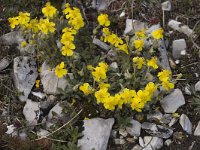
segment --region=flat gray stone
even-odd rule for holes
[[[131,127],[127,127],[126,130],[131,136],[140,136],[141,128],[141,123],[136,120],[131,120],[130,124],[131,122]]]
[[[172,93],[163,98],[160,102],[162,107],[166,113],[172,113],[176,112],[178,108],[185,104],[185,99],[181,90],[179,89],[175,89]]]
[[[0,62],[0,71],[4,70],[5,69],[10,65],[11,61],[12,60],[8,57],[5,57],[1,59]]]
[[[27,100],[25,105],[23,109],[23,113],[25,117],[25,118],[27,121],[29,125],[37,125],[37,121],[39,120],[40,113],[39,102],[35,102],[31,100]]]
[[[142,150],[142,147],[138,145],[136,145],[130,150]]]
[[[98,11],[102,11],[107,9],[110,3],[110,0],[93,0],[92,3],[92,7],[97,9]]]
[[[18,31],[13,31],[11,32],[10,32],[1,36],[0,39],[1,40],[2,40],[4,44],[9,45],[16,44],[20,44],[23,40],[24,42],[24,39],[20,32]]]
[[[198,81],[195,85],[195,91],[200,91],[200,81]]]
[[[133,34],[134,31],[141,31],[141,30],[146,28],[146,24],[142,22],[135,20],[130,19],[126,19],[126,27],[124,31],[125,36],[127,34]]]
[[[65,89],[68,84],[69,86],[67,79],[66,81],[65,77],[59,78],[55,75],[54,71],[49,70],[48,68],[50,68],[45,62],[42,66],[42,70],[40,74],[41,78],[41,82],[43,86],[44,90],[45,93],[48,94],[59,94],[59,90],[57,89],[61,89],[63,90]]]
[[[155,111],[155,112],[148,114],[147,115],[147,120],[152,121],[158,121],[162,119],[163,115],[160,111]]]
[[[91,149],[100,150],[106,150],[112,127],[114,123],[114,119],[112,118],[109,119],[93,118],[94,119],[84,120],[84,129],[83,134],[84,136],[79,140],[78,141],[78,146],[82,147],[81,148],[81,150],[93,150]]]
[[[186,49],[187,47],[185,39],[181,39],[177,40],[174,40],[172,46],[172,54],[175,59],[177,59],[181,57],[181,55],[186,54]]]
[[[26,101],[31,91],[31,90],[35,83],[36,79],[38,75],[37,68],[35,60],[31,57],[25,56],[24,57],[20,56],[21,57],[16,57],[14,60],[14,82],[16,87],[18,91],[22,93],[23,94],[19,96],[19,99],[22,101]]]
[[[63,116],[62,112],[63,110],[63,106],[62,108],[60,103],[57,103],[50,111],[48,115],[48,120],[51,120],[53,117],[57,118],[61,118]],[[54,117],[54,112],[56,114]]]
[[[179,122],[183,129],[185,131],[189,134],[192,134],[192,124],[188,117],[184,114],[182,114],[180,118]]]
[[[94,38],[93,41],[94,44],[107,51],[111,48],[109,45],[100,40],[96,38]]]
[[[196,136],[200,136],[200,121],[199,121],[197,126],[194,132],[195,137]]]

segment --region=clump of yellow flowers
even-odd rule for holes
[[[76,38],[85,24],[80,11],[77,7],[73,7],[67,2],[61,16],[58,10],[48,1],[42,9],[43,16],[40,18],[31,18],[31,14],[26,12],[19,12],[19,15],[15,17],[9,18],[10,26],[13,29],[17,28],[24,32],[28,38],[21,43],[21,47],[25,47],[29,44],[39,47],[43,41],[46,45],[50,44],[48,54],[42,49],[38,49],[39,54],[47,55],[51,59],[58,55],[59,59],[54,66],[52,70],[58,78],[69,78],[66,75],[72,72],[75,78],[69,80],[77,80],[77,84],[72,87],[78,87],[73,89],[73,93],[80,94],[87,99],[88,98],[95,100],[97,104],[101,105],[106,109],[113,111],[117,109],[123,109],[123,107],[129,107],[133,110],[140,112],[144,109],[147,103],[157,98],[155,92],[159,94],[159,91],[170,91],[175,87],[172,78],[172,72],[163,68],[160,68],[158,56],[154,45],[147,47],[147,40],[149,40],[153,43],[163,38],[164,31],[161,28],[153,31],[150,35],[147,33],[147,29],[142,29],[134,33],[134,36],[125,36],[121,37],[112,31],[112,24],[107,14],[100,14],[97,18],[98,27],[95,29],[101,33],[97,35],[104,42],[111,46],[111,50],[117,52],[112,61],[107,56],[109,52],[93,53],[93,50],[89,51],[90,57],[95,61],[90,61],[85,58],[82,53],[78,54],[77,42]],[[40,80],[36,80],[36,87],[40,88]],[[110,65],[115,62],[118,66],[113,69]],[[149,73],[154,78],[149,81],[148,77]],[[75,58],[80,57],[79,60]]]

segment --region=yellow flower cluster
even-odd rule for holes
[[[139,90],[137,93],[135,90],[131,90],[126,88],[121,91],[121,92],[116,94],[113,96],[108,92],[108,88],[104,87],[105,88],[100,88],[99,90],[95,92],[95,98],[96,98],[98,103],[102,103],[105,108],[112,111],[113,110],[117,107],[116,106],[121,109],[124,104],[132,105],[131,106],[131,108],[136,111],[141,112],[147,102],[150,101],[154,93],[157,89],[157,86],[152,82],[151,82],[147,84],[144,90]]]
[[[49,3],[51,2],[47,2],[44,8],[42,8],[42,13],[43,13],[45,17],[49,18],[53,18],[57,11],[58,10]]]
[[[160,29],[155,30],[151,33],[152,37],[158,40],[163,38],[163,35],[164,31],[161,27]]]
[[[126,43],[124,43],[122,39],[115,34],[110,32],[109,28],[103,28],[102,30],[104,38],[104,42],[107,42],[114,46],[120,50],[125,52],[126,54],[130,53],[128,51],[128,47]]]
[[[64,70],[65,65],[64,62],[61,62],[60,64],[56,66],[55,71],[55,75],[59,78],[61,78],[69,72],[65,69]]]
[[[97,19],[99,24],[102,26],[110,26],[110,22],[108,18],[108,15],[106,14],[100,14]]]
[[[67,2],[65,10],[62,12],[66,15],[66,19],[70,20],[68,21],[69,25],[75,29],[75,30],[79,30],[80,28],[84,27],[84,23],[80,10],[78,8],[74,7],[72,9],[70,8],[70,4],[68,3]]]
[[[14,29],[15,27],[19,25],[23,27],[27,26],[28,22],[29,24],[30,18],[30,13],[25,13],[27,12],[22,13],[24,12],[19,12],[19,15],[15,17],[9,18],[8,20],[10,24],[10,27]]]
[[[147,30],[143,29],[140,31],[135,32],[135,34],[133,44],[136,49],[136,50],[141,51],[143,50],[145,43],[145,38],[147,38],[146,32],[145,31]]]
[[[155,57],[153,57],[149,60],[147,60],[147,64],[148,66],[154,68],[152,69],[157,69],[158,67],[157,62],[157,58]]]
[[[108,69],[108,67],[107,63],[103,62],[100,62],[97,67],[93,68],[92,75],[95,81],[99,82],[106,79],[107,78],[106,74]]]
[[[85,94],[83,95],[88,95],[92,93],[93,93],[94,89],[88,84],[90,83],[85,83],[79,87],[79,91],[80,90]]]
[[[40,19],[38,26],[39,30],[44,34],[48,34],[50,31],[50,33],[54,33],[56,29],[55,28],[55,23],[50,21],[48,20],[50,19]]]
[[[137,50],[142,51],[143,48],[145,43],[143,39],[135,39],[134,41],[134,45]]]
[[[170,91],[169,90],[174,88],[174,84],[173,83],[172,84],[170,80],[171,76],[171,73],[172,75],[171,71],[167,70],[162,70],[164,71],[159,72],[157,76],[158,76],[159,80],[162,82],[162,86],[166,91]]]
[[[145,63],[145,59],[142,57],[134,57],[133,60],[134,64],[135,62],[137,66],[137,69],[142,69],[142,67]]]
[[[83,18],[82,17],[79,9],[74,7],[73,9],[70,8],[70,4],[68,3],[67,2],[65,10],[63,11],[66,16],[66,19],[70,20],[68,22],[71,27],[71,28],[68,27],[64,28],[62,32],[63,32],[61,39],[61,43],[63,44],[61,51],[63,56],[71,56],[73,55],[73,51],[76,47],[73,42],[74,41],[74,37],[79,29],[84,26]]]

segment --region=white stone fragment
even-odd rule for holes
[[[168,26],[172,28],[173,29],[185,34],[190,37],[191,35],[192,37],[194,33],[192,29],[190,29],[187,25],[183,25],[182,23],[175,20],[171,20],[168,22]]]
[[[141,138],[143,137],[139,137],[139,143],[141,147],[145,147],[145,144],[143,139]]]
[[[176,112],[176,110],[180,107],[185,104],[185,99],[183,95],[183,94],[180,89],[175,89],[172,93],[163,98],[160,102],[162,107],[166,113],[172,113]]]
[[[200,121],[199,121],[197,126],[194,132],[195,137],[196,136],[200,136]]]
[[[162,10],[167,11],[171,11],[171,2],[170,1],[166,1],[161,4],[162,8]]]
[[[41,98],[39,99],[44,99],[46,96],[46,94],[39,92],[30,92],[35,96]]]
[[[153,137],[150,143],[151,147],[155,150],[160,149],[163,147],[163,139],[158,137]]]
[[[164,144],[167,146],[170,146],[172,142],[172,140],[171,139],[167,139]]]
[[[48,115],[48,120],[51,120],[53,117],[58,118],[62,117],[63,116],[62,112],[63,110],[63,106],[62,108],[60,103],[57,103],[50,111]],[[55,112],[56,116],[53,115]]]
[[[39,120],[40,113],[39,102],[33,102],[33,101],[28,99],[26,102],[26,103],[23,109],[23,113],[25,117],[25,118],[27,121],[29,125],[37,125],[37,121]]]
[[[50,132],[46,130],[42,129],[39,129],[38,133],[37,131],[37,136],[40,137],[46,137]]]
[[[27,100],[33,86],[34,86],[36,79],[38,75],[36,64],[35,60],[33,58],[26,56],[22,57],[21,55],[20,57],[16,57],[14,60],[14,82],[16,87],[18,91],[22,93],[23,94],[19,96],[19,98],[21,101],[25,101]]]
[[[129,134],[128,133],[125,129],[119,129],[119,134],[123,136],[124,137],[125,137]]]
[[[7,126],[7,129],[6,134],[12,134],[16,128],[12,123],[11,125]]]
[[[142,147],[137,144],[138,145],[136,145],[130,150],[142,150]]]
[[[92,3],[92,7],[97,9],[98,11],[102,11],[107,9],[110,3],[110,0],[93,0]]]
[[[114,119],[112,118],[109,119],[93,118],[94,119],[84,120],[84,129],[83,134],[84,136],[80,139],[78,141],[78,146],[81,146],[81,150],[89,150],[93,149],[98,150],[106,150],[112,127],[114,123]]]
[[[180,118],[179,122],[183,129],[185,131],[189,134],[192,134],[192,124],[188,117],[184,114],[182,114]]]
[[[176,65],[180,64],[180,60],[175,60],[175,64],[178,64]]]
[[[185,39],[180,39],[178,40],[174,40],[172,46],[172,54],[175,59],[182,57],[181,56],[181,55],[185,55],[186,53],[186,48],[187,48]]]
[[[190,86],[188,85],[186,86],[185,87],[185,94],[190,95],[192,94],[190,90]]]
[[[5,34],[2,36],[0,38],[3,42],[4,43],[8,45],[16,44],[20,44],[23,40],[24,42],[24,39],[22,35],[19,31],[12,31],[12,32]]]
[[[195,91],[200,91],[200,81],[198,81],[195,85]]]
[[[125,36],[127,34],[132,34],[134,30],[135,31],[141,31],[141,30],[146,28],[146,24],[142,22],[135,20],[130,19],[126,19],[126,27],[124,31]]]
[[[117,62],[113,62],[110,64],[110,68],[117,69],[118,69],[118,65]]]
[[[131,127],[127,127],[126,130],[131,136],[140,136],[141,128],[141,123],[140,123],[136,120],[131,120],[130,124],[131,122]]]
[[[50,68],[46,63],[45,61],[42,66],[41,72],[40,74],[41,78],[41,82],[43,86],[44,90],[45,93],[48,94],[59,94],[59,90],[57,89],[61,89],[63,90],[65,89],[67,85],[69,85],[68,81],[64,78],[66,77],[59,78],[55,75],[54,71],[52,71],[48,68]]]
[[[124,17],[125,15],[125,11],[122,11],[121,15],[120,13],[120,17]]]
[[[94,37],[93,39],[93,43],[103,49],[108,51],[111,47],[107,44],[100,40]]]

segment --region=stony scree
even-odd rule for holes
[[[131,123],[131,127],[127,127],[126,130],[131,136],[140,136],[141,128],[141,123],[136,120],[133,120],[133,119],[129,122]]]
[[[0,62],[0,71],[4,70],[5,69],[10,65],[11,61],[9,57],[5,57],[1,59]]]
[[[147,114],[147,120],[150,121],[157,121],[162,120],[160,119],[164,116],[163,115],[160,111],[157,111],[153,112],[149,114]]]
[[[142,124],[142,129],[143,129],[152,136],[163,138],[167,139],[168,138],[172,136],[173,132],[173,130],[168,127],[163,126],[159,125],[154,124],[156,123],[151,123],[145,122],[143,123]]]
[[[93,149],[98,150],[106,150],[107,148],[108,140],[110,136],[111,130],[114,123],[114,119],[112,118],[107,119],[97,118],[92,118],[94,119],[84,120],[84,129],[83,134],[84,136],[80,139],[78,141],[78,146],[81,146],[81,150],[89,150]]]
[[[163,98],[160,102],[162,107],[166,113],[172,113],[176,112],[178,108],[185,104],[185,99],[181,90],[179,89],[175,89],[172,93]]]
[[[195,137],[196,136],[200,136],[200,121],[199,121],[197,126],[194,132]]]
[[[38,76],[37,68],[35,60],[31,57],[25,56],[23,57],[21,56],[14,58],[14,82],[16,87],[18,91],[22,93],[23,94],[19,96],[19,99],[22,101],[26,101],[35,83],[36,79]]]
[[[145,146],[149,145],[153,148],[151,149],[156,149],[154,150],[159,149],[163,147],[163,139],[158,137],[146,136],[144,138],[144,142]]]
[[[183,114],[182,114],[179,120],[179,122],[183,129],[185,131],[189,134],[192,134],[192,124],[187,115]]]
[[[40,113],[39,102],[35,102],[31,100],[28,99],[26,102],[26,103],[23,109],[23,113],[25,117],[25,118],[27,121],[29,125],[37,125],[37,123],[39,119]]]

